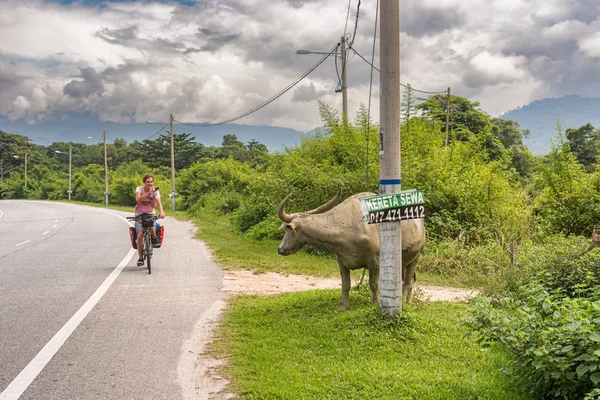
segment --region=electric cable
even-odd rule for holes
[[[362,0],[358,0],[357,11],[354,30],[351,40],[350,44],[349,42],[349,47],[352,47],[353,44],[356,36],[357,28],[358,24],[361,1]]]
[[[166,123],[166,125],[162,127],[162,128],[152,135],[147,138],[142,140],[143,141],[149,140],[150,139],[158,134],[163,131],[166,127],[170,125],[170,123]]]
[[[337,44],[327,53],[315,64],[308,70],[279,92],[266,101],[260,105],[236,117],[223,121],[216,123],[207,124],[187,123],[176,120],[174,121],[178,123],[189,126],[198,127],[208,127],[220,125],[229,123],[235,121],[251,114],[259,110],[274,101],[280,97],[300,82],[313,71],[325,61],[331,54],[335,52],[339,46],[339,44]]]
[[[412,90],[418,92],[426,94],[443,94],[448,92],[446,90],[442,91],[426,91],[418,89],[411,87]],[[370,62],[363,57],[360,53],[353,48],[350,49],[356,54],[374,69],[379,72],[381,71],[378,68],[374,66],[372,62]],[[406,84],[400,83],[400,85],[406,88],[408,87]]]

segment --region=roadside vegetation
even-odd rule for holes
[[[490,117],[473,101],[451,96],[449,144],[445,145],[445,99],[438,95],[414,108],[414,97],[409,90],[403,102],[402,147],[402,177],[404,189],[422,189],[425,195],[428,242],[418,269],[418,282],[477,287],[485,292],[470,305],[426,304],[409,305],[399,320],[383,321],[367,301],[353,299],[349,313],[333,313],[339,293],[328,291],[263,298],[238,298],[232,301],[216,347],[232,358],[228,369],[235,388],[249,398],[287,397],[283,390],[303,380],[314,397],[339,395],[344,384],[367,396],[374,388],[368,383],[379,379],[355,371],[352,358],[331,347],[356,337],[364,352],[355,347],[355,363],[378,365],[379,377],[411,379],[399,366],[396,357],[411,366],[411,374],[424,377],[430,368],[439,368],[412,398],[498,398],[526,396],[506,388],[504,379],[511,379],[533,398],[576,398],[599,399],[600,315],[600,256],[589,240],[600,216],[600,172],[597,167],[600,132],[590,125],[564,132],[558,123],[551,153],[542,157],[533,156],[522,143],[525,132],[515,122]],[[310,247],[290,257],[277,256],[276,247],[284,234],[275,215],[277,205],[288,193],[295,191],[287,207],[289,213],[317,208],[342,188],[343,198],[362,191],[378,192],[379,162],[379,128],[361,108],[353,121],[345,122],[327,104],[319,104],[324,129],[303,139],[299,146],[274,154],[256,140],[243,144],[233,135],[224,135],[222,147],[205,147],[185,133],[175,135],[177,207],[199,223],[199,235],[214,249],[217,260],[225,267],[327,276],[339,276],[335,258]],[[69,146],[73,150],[72,200],[102,204],[104,197],[103,147],[61,142],[46,146],[34,146],[25,136],[0,132],[0,198],[59,199],[67,198]],[[170,185],[170,148],[167,134],[155,139],[129,143],[119,139],[108,145],[110,204],[133,207],[133,192],[144,172],[152,172],[167,204]],[[298,343],[297,365],[284,368],[267,354],[266,348],[283,359],[291,344]],[[288,383],[270,393],[256,389],[257,375],[266,382],[276,376]],[[336,380],[327,368],[336,357],[352,372]],[[435,367],[418,354],[429,352],[428,345],[442,353]],[[391,383],[378,389],[392,396],[405,393]],[[23,159],[12,156],[28,154],[28,184],[25,189]],[[315,387],[334,379],[331,393]],[[255,333],[262,337],[263,343],[250,341]],[[269,338],[287,332],[279,341]],[[324,344],[322,353],[311,348]],[[407,340],[421,352],[405,346]],[[475,378],[467,382],[468,369]],[[456,358],[449,356],[461,346]]]

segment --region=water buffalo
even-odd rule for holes
[[[342,279],[342,295],[338,310],[346,310],[349,305],[349,293],[351,285],[350,270],[366,268],[369,272],[369,283],[374,303],[379,301],[379,244],[380,226],[374,224],[370,225],[362,221],[359,198],[375,195],[367,192],[356,194],[337,205],[341,195],[341,189],[336,196],[325,204],[311,211],[291,214],[285,213],[285,206],[294,192],[283,199],[277,209],[278,218],[282,220],[285,231],[285,235],[278,248],[278,253],[285,256],[294,253],[308,244],[336,255]],[[402,234],[403,296],[406,301],[410,301],[418,259],[426,241],[423,218],[402,221]]]

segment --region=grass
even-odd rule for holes
[[[508,363],[510,355],[497,347],[481,348],[472,337],[464,337],[467,330],[461,323],[461,315],[467,312],[467,304],[440,302],[416,303],[405,308],[400,318],[384,318],[370,301],[367,289],[354,296],[350,312],[334,312],[339,296],[338,290],[319,290],[264,297],[254,296],[240,296],[232,299],[223,323],[215,334],[218,339],[212,350],[218,356],[227,358],[229,362],[223,373],[231,378],[231,389],[244,399],[472,399],[530,399],[527,395],[514,386],[501,371]]]

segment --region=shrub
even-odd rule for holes
[[[585,294],[590,297],[576,298],[564,297],[559,294],[553,294],[537,283],[532,283],[519,289],[516,298],[504,298],[496,303],[490,297],[480,296],[476,298],[472,309],[473,315],[467,319],[467,324],[480,333],[480,341],[485,342],[497,341],[501,343],[513,353],[514,363],[510,372],[538,398],[550,398],[579,399],[584,397],[593,398],[597,396],[600,385],[600,334],[597,329],[600,324],[600,288],[594,288],[584,285],[570,288],[576,293]]]

